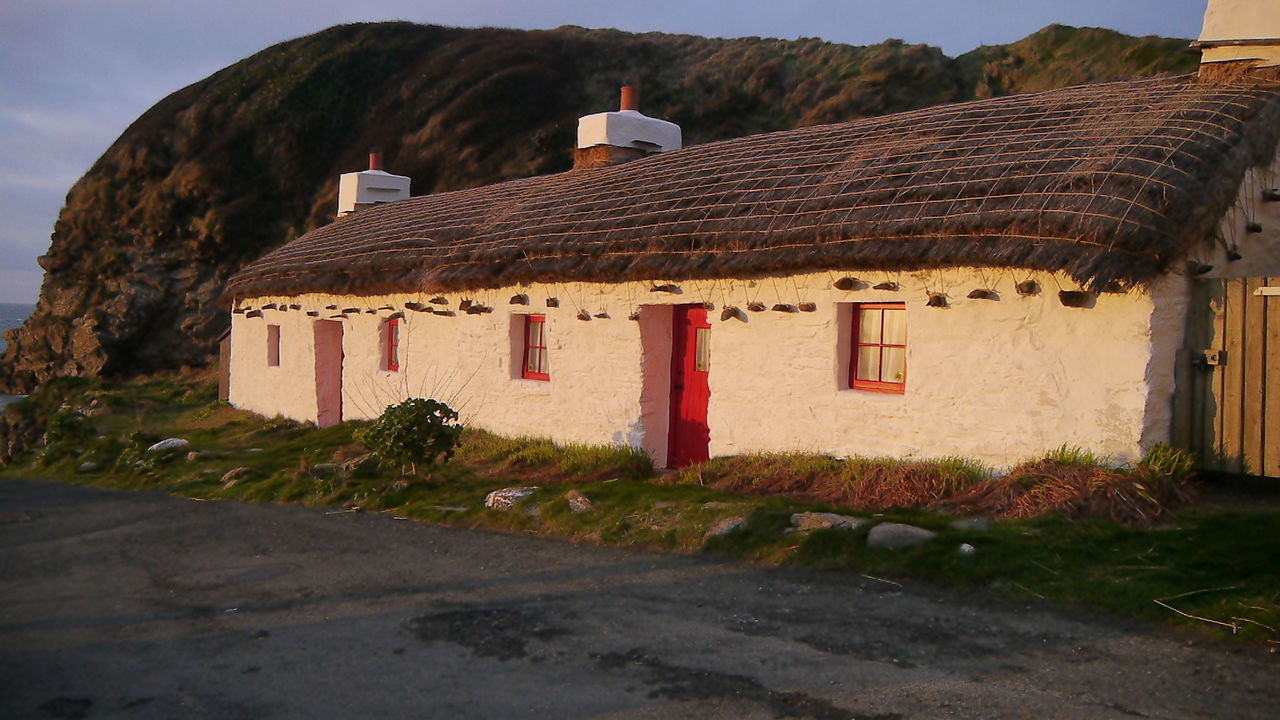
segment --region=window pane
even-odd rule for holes
[[[546,348],[538,350],[538,372],[545,374],[549,374],[549,356]]]
[[[906,352],[904,348],[898,348],[884,347],[882,357],[881,380],[885,382],[903,383],[905,379],[905,362]]]
[[[695,341],[696,345],[695,366],[695,370],[705,372],[709,370],[709,328],[697,328]]]
[[[529,326],[529,345],[535,347],[540,347],[544,345],[542,340],[543,332],[543,322],[539,321],[530,321]]]
[[[880,343],[881,332],[882,311],[877,309],[861,309],[859,312],[859,334],[858,341],[861,343]]]
[[[883,313],[883,343],[887,344],[906,345],[906,309],[885,309]]]
[[[856,378],[860,380],[871,380],[875,381],[880,379],[880,346],[863,346],[858,348],[858,353],[856,371]]]
[[[539,350],[531,347],[527,351],[526,371],[530,372],[541,372],[539,368]]]

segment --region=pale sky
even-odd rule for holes
[[[70,187],[137,116],[165,96],[271,44],[345,22],[399,20],[467,27],[490,26],[537,29],[566,25],[730,37],[818,37],[835,42],[864,45],[890,38],[939,46],[952,57],[981,45],[1013,42],[1051,23],[1112,28],[1130,34],[1193,38],[1199,33],[1206,0],[1073,0],[1069,3],[1014,0],[645,0],[641,2],[565,0],[364,0],[360,2],[235,0],[0,0],[0,302],[35,303],[42,275],[34,259],[48,248],[51,229]]]

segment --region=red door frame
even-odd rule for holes
[[[675,305],[673,309],[673,327],[669,429],[667,463],[668,467],[681,467],[707,461],[709,457],[709,428],[708,424],[709,386],[709,335],[711,326],[707,318],[707,310],[701,305]]]

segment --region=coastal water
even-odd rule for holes
[[[9,329],[21,326],[34,309],[35,305],[0,303],[0,334]],[[6,347],[5,341],[0,336],[0,352],[4,351]]]

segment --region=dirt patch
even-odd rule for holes
[[[900,714],[861,715],[818,698],[796,692],[781,692],[768,689],[754,678],[702,669],[676,666],[646,654],[642,648],[634,648],[625,653],[608,653],[595,655],[597,668],[604,671],[640,670],[646,683],[655,687],[648,695],[683,701],[719,699],[752,702],[769,708],[777,718],[812,718],[816,720],[898,720]]]
[[[530,640],[547,641],[571,633],[547,620],[543,611],[527,608],[488,607],[458,609],[426,614],[411,619],[408,623],[409,630],[422,642],[444,641],[464,646],[480,657],[493,657],[502,661],[527,658],[527,645]]]

